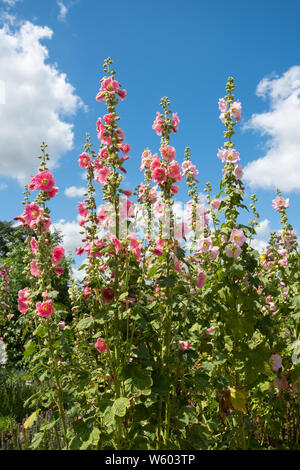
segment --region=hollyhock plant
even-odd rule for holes
[[[246,240],[246,236],[244,234],[243,230],[239,229],[235,229],[231,231],[230,240],[234,245],[240,246],[239,247],[243,245],[244,244]]]
[[[35,189],[40,190],[46,191],[48,192],[52,190],[55,185],[55,180],[52,174],[48,171],[40,171],[33,179]]]
[[[176,159],[176,152],[175,148],[169,145],[167,146],[159,148],[162,158],[167,161],[170,162]]]
[[[48,300],[46,301],[37,303],[36,308],[37,315],[46,318],[50,318],[52,314],[56,311],[53,305],[52,304],[52,300]]]

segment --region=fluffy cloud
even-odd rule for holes
[[[260,252],[262,252],[266,248],[269,237],[271,230],[270,225],[270,221],[267,219],[265,219],[257,226],[256,231],[256,238],[252,240],[252,247]]]
[[[72,116],[83,104],[79,97],[75,95],[75,89],[67,80],[66,74],[60,73],[54,64],[45,63],[48,58],[48,49],[40,43],[42,39],[51,39],[53,32],[47,27],[41,27],[27,22],[18,28],[12,30],[6,23],[0,30],[0,66],[1,74],[0,79],[5,83],[5,104],[1,106],[0,123],[0,143],[1,149],[0,174],[16,178],[22,183],[36,170],[37,166],[36,156],[40,153],[40,143],[46,140],[51,158],[51,168],[56,166],[61,155],[67,151],[73,149],[73,125],[64,120],[65,116]]]
[[[65,189],[64,193],[67,197],[74,198],[83,197],[87,189],[84,187],[78,187],[72,186]]]
[[[7,4],[9,7],[13,7],[17,4],[16,3],[23,1],[24,0],[3,0],[3,3]]]
[[[64,3],[60,1],[58,1],[57,4],[59,8],[59,14],[57,18],[61,21],[65,21],[68,10],[67,6]]]
[[[57,222],[53,224],[53,228],[57,230],[62,233],[63,237],[63,243],[65,250],[70,250],[74,252],[76,248],[82,244],[81,241],[82,237],[79,232],[81,228],[78,225],[77,221],[70,222],[62,219]]]
[[[270,103],[270,107],[269,111],[258,114],[253,114],[250,120],[245,124],[244,128],[253,129],[270,138],[267,141],[267,150],[265,156],[249,163],[245,169],[245,179],[251,186],[270,189],[278,187],[284,191],[300,190],[300,135],[299,131],[300,125],[300,66],[294,66],[281,76],[275,76],[263,78],[258,84],[256,92],[258,96],[269,99]]]

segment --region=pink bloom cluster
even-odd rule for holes
[[[50,198],[54,197],[58,192],[58,188],[56,187],[55,186],[55,180],[53,174],[48,171],[41,171],[36,175],[31,178],[31,181],[28,187],[31,191],[36,189],[37,190],[41,190],[47,192],[49,197]]]
[[[101,86],[99,91],[96,97],[96,100],[99,101],[106,99],[109,95],[116,93],[122,101],[123,100],[124,100],[127,94],[126,90],[124,89],[121,90],[121,84],[116,81],[113,77],[108,77],[110,78],[103,78],[101,81]]]
[[[29,290],[27,287],[18,292],[18,309],[21,313],[26,314],[29,308],[30,299],[29,298]]]
[[[152,127],[155,131],[160,137],[162,134],[163,127],[165,124],[165,122],[162,115],[158,112],[156,114],[156,119],[155,119]],[[176,133],[178,129],[178,125],[180,121],[178,117],[177,113],[173,113],[171,122],[171,126],[174,133]]]
[[[237,101],[233,103],[232,103],[229,108],[230,116],[234,118],[237,122],[241,120],[241,111],[242,107],[241,102]],[[225,115],[228,111],[228,105],[225,99],[224,98],[220,98],[218,102],[218,106],[221,113],[219,117],[224,124],[225,120]]]

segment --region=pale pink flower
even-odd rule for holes
[[[218,102],[218,106],[221,113],[226,113],[227,111],[227,103],[225,99],[224,98],[220,98]]]
[[[199,289],[203,288],[205,284],[206,276],[203,272],[200,272],[198,276],[196,285]]]
[[[273,371],[277,372],[282,366],[282,360],[280,355],[276,354],[272,354],[269,360],[269,362],[273,370]]]
[[[124,220],[126,218],[134,217],[135,213],[134,206],[135,208],[135,206],[134,202],[131,202],[127,197],[120,208],[120,214],[121,220]]]
[[[198,242],[198,247],[200,251],[204,252],[208,252],[212,247],[212,241],[210,237],[208,237],[200,239],[199,244]]]
[[[140,171],[143,171],[145,167],[146,168],[150,168],[150,166],[152,162],[153,157],[149,149],[145,149],[141,157],[142,165],[141,163]]]
[[[157,116],[154,122],[153,123],[152,129],[157,133],[157,135],[161,136],[162,134],[162,126],[164,121],[163,120],[162,116],[158,111],[156,114]]]
[[[32,236],[30,243],[31,249],[33,254],[37,254],[36,253],[38,249],[38,244],[35,238],[33,237]]]
[[[182,178],[180,167],[179,163],[175,161],[174,160],[168,168],[168,176],[174,180],[176,182],[181,180]]]
[[[243,172],[242,166],[240,165],[235,165],[233,173],[236,179],[238,180],[242,179],[244,173]]]
[[[111,169],[108,167],[103,167],[102,169],[98,171],[96,177],[95,176],[95,181],[105,184],[108,184],[107,177],[111,172]]]
[[[33,259],[30,264],[30,269],[32,276],[37,277],[39,277],[41,273],[40,269],[37,267],[37,263],[36,259]]]
[[[105,227],[106,227],[109,225],[110,217],[109,215],[107,206],[104,204],[100,206],[97,213],[97,217],[100,223]]]
[[[176,159],[176,152],[175,148],[169,145],[168,146],[162,147],[159,149],[162,157],[163,158],[167,161],[170,162]]]
[[[241,120],[241,110],[242,106],[240,102],[238,100],[230,105],[230,112],[231,116],[233,116],[237,122]]]
[[[64,321],[60,321],[58,324],[60,330],[64,330],[65,328],[65,322]]]
[[[240,246],[241,246],[245,243],[246,239],[246,237],[244,234],[243,230],[239,229],[233,229],[230,236],[230,241],[234,244]]]
[[[235,163],[240,160],[239,153],[233,148],[229,149],[227,149],[224,155],[225,159],[225,161],[231,163]]]
[[[162,218],[164,214],[165,206],[165,205],[162,201],[158,200],[154,203],[153,210],[153,211],[155,218]]]
[[[226,255],[230,258],[237,258],[241,254],[241,250],[240,246],[236,245],[227,245],[225,249]]]
[[[212,327],[209,328],[205,330],[205,334],[209,334],[213,332],[214,328]]]
[[[221,200],[217,199],[213,199],[215,200],[212,200],[210,205],[211,207],[211,209],[215,210],[219,209],[221,202]]]
[[[224,162],[225,162],[226,154],[227,150],[223,148],[219,149],[218,150],[218,154],[217,152],[218,159],[219,157],[221,161]]]
[[[289,199],[284,199],[283,197],[279,196],[276,199],[272,200],[272,205],[274,209],[278,212],[279,212],[280,208],[289,208]]]
[[[219,248],[218,246],[213,246],[211,249],[210,253],[209,251],[209,257],[214,260],[219,256]]]

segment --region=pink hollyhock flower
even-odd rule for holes
[[[131,149],[132,148],[128,145],[130,144],[124,143],[120,145],[120,149],[124,155],[128,154]]]
[[[273,371],[277,372],[282,366],[282,360],[280,355],[276,354],[272,354],[269,360],[269,362],[273,370]]]
[[[103,303],[106,304],[106,303],[111,301],[114,300],[114,293],[112,289],[110,288],[107,288],[103,289]]]
[[[58,195],[58,187],[53,187],[51,190],[47,191],[49,199],[50,198],[56,197],[55,196],[57,193]]]
[[[178,125],[180,121],[178,117],[177,113],[173,113],[171,123],[173,127],[173,132],[176,133],[178,129]]]
[[[41,273],[40,269],[37,267],[37,263],[36,259],[33,259],[30,264],[30,268],[31,274],[35,277],[39,277]]]
[[[91,157],[85,152],[83,152],[83,153],[79,155],[78,161],[79,165],[82,169],[88,169],[91,165]]]
[[[226,156],[226,154],[227,150],[223,148],[219,149],[218,150],[218,154],[217,152],[218,159],[219,157],[221,161],[224,162],[225,162]]]
[[[58,276],[60,276],[64,273],[65,269],[64,267],[57,267],[56,266],[55,271]]]
[[[203,238],[199,241],[198,246],[199,250],[203,252],[208,252],[212,247],[212,242],[210,237],[206,237],[208,238]]]
[[[177,182],[178,180],[179,182],[182,178],[180,167],[179,163],[175,161],[174,160],[168,168],[168,176]]]
[[[179,187],[175,185],[172,185],[170,189],[171,193],[175,195],[176,194],[179,192]]]
[[[109,155],[108,149],[107,145],[100,150],[100,158],[104,159],[105,160],[107,159]],[[102,167],[102,163],[100,160],[97,167],[96,161],[97,163],[97,160],[96,159],[94,163],[96,169],[101,169]]]
[[[120,192],[121,192],[128,197],[130,197],[132,195],[132,191],[130,190],[120,190]]]
[[[103,91],[100,91],[96,96],[96,100],[99,101],[103,100],[105,99],[105,95]]]
[[[285,257],[279,260],[279,264],[283,266],[288,266],[288,259]]]
[[[34,181],[35,189],[40,190],[47,191],[51,191],[52,189],[55,185],[55,180],[52,174],[48,171],[43,171],[39,173],[34,177]]]
[[[156,189],[157,189],[157,186],[154,186],[154,187],[150,189],[149,194],[149,198],[153,204],[157,199],[158,197]]]
[[[218,106],[221,113],[226,113],[227,111],[227,103],[225,99],[224,98],[220,98],[218,101]]]
[[[283,295],[284,299],[287,299],[289,295],[289,292],[287,288],[284,288],[283,291]]]
[[[213,332],[214,328],[212,327],[209,328],[205,330],[205,334],[209,334],[208,335]]]
[[[162,134],[162,126],[164,122],[162,116],[158,111],[156,114],[157,116],[153,124],[152,128],[157,134],[157,135],[161,136]]]
[[[236,258],[240,256],[242,250],[241,250],[240,246],[236,245],[227,245],[225,249],[225,251],[226,255],[230,258]]]
[[[231,116],[233,116],[237,122],[241,120],[241,110],[242,106],[240,102],[238,100],[230,105],[230,112]]]
[[[122,247],[120,242],[118,238],[113,236],[111,241],[114,246],[116,254],[118,254],[121,248]]]
[[[65,252],[63,247],[61,246],[55,246],[52,251],[52,266],[55,266],[59,264],[62,260]]]
[[[31,249],[33,254],[37,254],[36,253],[38,249],[38,244],[35,238],[33,237],[32,236],[30,243]]]
[[[109,77],[109,78],[102,80],[101,85],[101,90],[102,92],[106,92],[110,94],[112,94],[118,91],[120,87],[120,85],[113,77]]]
[[[221,123],[225,124],[225,113],[221,113],[219,116],[219,119],[223,122]]]
[[[23,216],[25,223],[31,227],[31,228],[35,228],[38,222],[40,221],[43,210],[39,205],[35,203],[31,203],[30,205],[26,205],[24,211]]]
[[[283,375],[281,378],[277,377],[274,379],[273,383],[275,388],[279,389],[281,391],[289,391],[289,387],[286,379]]]
[[[105,227],[107,227],[108,226],[110,221],[110,217],[108,213],[108,209],[106,205],[101,205],[98,210],[97,215],[97,217],[100,223]]]
[[[244,173],[243,172],[242,166],[240,165],[235,165],[233,173],[236,179],[238,180],[242,179]]]
[[[269,302],[269,305],[270,311],[275,312],[276,312],[277,309],[276,308],[275,304],[273,302]]]
[[[179,348],[182,350],[189,350],[191,345],[190,344],[188,341],[181,341],[179,345]]]
[[[82,247],[77,247],[75,251],[76,255],[80,255],[83,254],[84,250],[84,248]]]
[[[80,216],[85,217],[87,217],[88,213],[87,207],[85,206],[85,202],[80,202],[77,207],[78,211]]]
[[[280,208],[289,208],[289,199],[284,199],[283,197],[279,196],[276,199],[272,200],[272,205],[274,209],[278,212],[279,212]]]
[[[184,176],[187,174],[192,177],[195,178],[198,173],[199,173],[195,165],[194,165],[190,162],[192,161],[186,160],[182,163],[182,167],[183,175]]]
[[[210,254],[209,252],[209,257],[214,260],[219,256],[219,247],[217,246],[213,246],[211,249]]]
[[[27,287],[18,292],[18,309],[21,313],[26,314],[29,307],[28,306],[29,301],[28,296],[28,289]]]
[[[134,217],[135,213],[134,206],[135,208],[135,204],[132,202],[131,202],[127,197],[121,206],[120,210],[120,214],[121,220],[124,220],[126,218]]]
[[[239,153],[233,148],[229,149],[227,149],[225,153],[225,161],[231,163],[235,163],[240,160]]]
[[[108,167],[103,167],[97,174],[95,178],[95,181],[105,184],[108,184],[107,177],[111,172],[111,169]]]
[[[103,353],[107,351],[107,344],[105,340],[101,338],[98,338],[95,344],[95,347],[99,353]]]
[[[244,234],[243,230],[239,229],[233,229],[230,236],[230,240],[234,245],[241,246],[245,243],[246,239],[246,237]]]
[[[163,252],[163,248],[165,243],[165,240],[163,239],[157,239],[156,241],[156,245],[154,246],[153,251],[156,256],[161,256]]]
[[[120,98],[122,101],[126,98],[127,94],[127,91],[125,89],[119,90],[121,89],[117,90],[117,93]]]
[[[48,300],[43,302],[38,302],[36,306],[36,311],[38,316],[41,316],[45,318],[48,318],[56,311],[52,304],[52,300]]]
[[[176,152],[175,148],[169,145],[165,147],[162,147],[159,149],[162,157],[163,158],[167,161],[170,162],[176,159]]]
[[[58,324],[60,330],[64,330],[65,328],[65,322],[64,321],[60,321]]]
[[[83,297],[86,298],[90,296],[91,294],[91,289],[87,286],[85,286],[83,290]]]
[[[167,177],[166,170],[163,168],[159,166],[158,166],[152,170],[151,173],[151,177],[153,181],[159,184],[161,184],[166,181]]]
[[[153,158],[151,153],[149,149],[146,149],[142,154],[141,159],[142,163],[140,169],[140,171],[142,171],[146,168],[150,168],[151,163]]]
[[[154,154],[152,158],[151,165],[150,163],[150,167],[151,173],[154,169],[162,167],[162,161],[159,159],[157,154]]]
[[[105,123],[110,124],[114,119],[113,115],[111,114],[105,114],[103,117],[103,121],[104,119]]]
[[[206,275],[202,272],[200,272],[198,276],[196,286],[200,289],[204,287],[205,283]]]
[[[81,227],[86,224],[87,220],[85,219],[81,219],[78,221],[78,225]]]
[[[221,202],[221,200],[217,199],[213,199],[215,200],[212,200],[210,205],[213,210],[215,210],[219,209]]]
[[[162,201],[158,200],[154,203],[153,210],[153,211],[155,218],[159,218],[159,219],[163,217],[165,209],[165,205]]]

